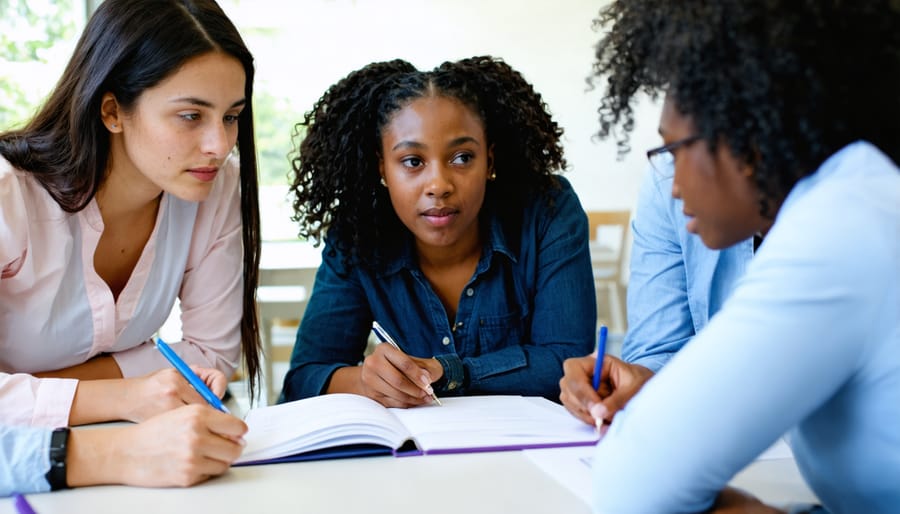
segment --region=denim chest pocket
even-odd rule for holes
[[[519,311],[503,315],[480,317],[478,321],[478,330],[477,351],[478,355],[492,352],[510,346],[523,345],[526,332],[524,327],[525,323],[524,317]]]

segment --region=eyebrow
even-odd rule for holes
[[[415,141],[401,141],[391,148],[393,152],[399,149],[408,149],[406,148],[422,149],[426,148],[426,145]],[[479,146],[479,141],[471,136],[462,136],[451,141],[447,144],[447,148],[452,148],[467,143],[472,143]]]
[[[209,101],[194,97],[181,97],[172,100],[171,103],[187,103],[203,107],[212,108],[215,106]],[[229,108],[233,108],[246,105],[246,99],[243,98],[231,104]]]

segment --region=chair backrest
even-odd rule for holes
[[[627,257],[629,253],[630,219],[632,213],[628,210],[613,210],[609,211],[587,211],[591,242],[591,257],[598,304],[598,321],[609,324],[613,332],[622,333],[626,330],[625,301],[625,286],[627,282]]]
[[[625,248],[625,244],[631,216],[630,210],[612,210],[610,211],[587,211],[589,226],[589,236],[592,241],[597,239],[600,227],[621,227],[620,243],[617,249],[621,252]]]
[[[302,320],[305,309],[313,290],[315,278],[318,268],[278,268],[274,269],[260,269],[257,296],[262,340],[265,357],[265,371],[266,399],[269,404],[274,403],[279,395],[284,374],[289,366],[296,330]]]

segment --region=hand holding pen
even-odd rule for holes
[[[605,326],[598,331],[597,350],[594,354],[583,357],[567,359],[564,363],[564,375],[560,382],[560,400],[569,412],[586,423],[595,425],[601,434],[613,418],[653,375],[652,371],[641,365],[628,363],[605,353],[607,330]]]
[[[162,354],[174,367],[203,399],[210,405],[220,411],[231,414],[221,401],[218,395],[212,391],[204,381],[163,341],[158,337],[156,344],[157,348]]]
[[[400,407],[407,407],[433,403],[440,405],[440,401],[434,393],[431,383],[443,373],[443,367],[434,359],[423,359],[407,355],[381,325],[373,321],[373,331],[380,342],[388,344],[377,346],[374,353],[364,361],[360,378],[367,395],[387,406]]]
[[[563,365],[564,375],[560,381],[560,400],[569,412],[586,423],[594,425],[601,431],[625,405],[653,375],[652,371],[640,365],[627,363],[611,355],[605,355],[605,350],[607,335],[606,327],[602,327],[598,332],[597,350],[594,354],[566,360]]]

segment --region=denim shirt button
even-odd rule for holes
[[[450,381],[452,382],[448,383],[447,388],[448,390],[452,390],[456,388],[458,384],[454,381]]]
[[[468,288],[466,291],[466,295],[470,297],[474,295],[474,289],[472,288]]]
[[[449,345],[451,340],[450,339],[449,337],[445,336],[442,340],[442,344],[445,345]]]

